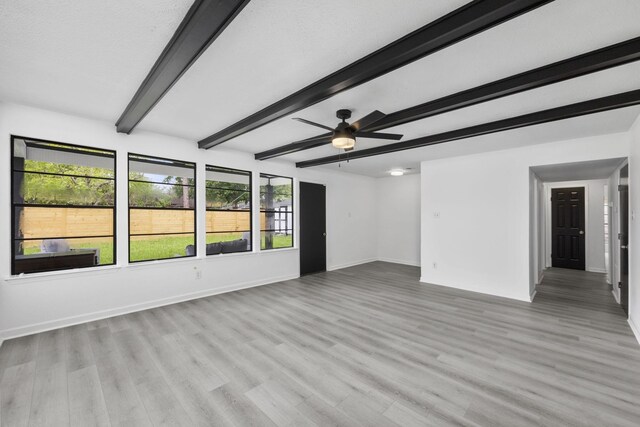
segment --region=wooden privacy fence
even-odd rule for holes
[[[193,232],[194,228],[194,215],[193,211],[185,210],[166,210],[154,209],[150,210],[136,209],[130,210],[130,234],[149,234],[172,233]]]
[[[109,235],[113,235],[113,209],[106,209],[29,207],[25,207],[22,213],[20,223],[24,238],[54,237],[70,237]],[[151,209],[131,209],[130,214],[130,234],[176,233],[189,232],[194,229],[194,216],[193,211]],[[206,211],[206,232],[232,232],[250,230],[250,212],[232,212]],[[265,216],[260,214],[261,229],[265,224]]]
[[[25,207],[22,212],[20,223],[22,232],[25,238],[54,237],[68,237],[113,235],[113,209],[60,208]]]

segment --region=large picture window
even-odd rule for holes
[[[195,164],[193,163],[134,154],[129,154],[129,261],[134,262],[196,256],[195,235]]]
[[[12,136],[11,140],[12,156],[12,275],[115,264],[116,259],[115,246],[115,152],[111,151],[62,143]]]
[[[261,249],[265,250],[270,249],[293,247],[293,178],[264,174],[260,174],[260,207],[261,213],[260,217],[261,231]]]
[[[206,244],[206,255],[225,253],[250,251],[252,239],[251,226],[251,172],[233,169],[206,165]]]

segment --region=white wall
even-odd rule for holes
[[[620,290],[618,286],[620,279],[620,261],[619,257],[620,249],[620,243],[618,236],[620,229],[620,194],[618,190],[618,186],[620,182],[620,170],[629,162],[625,162],[608,178],[609,216],[610,225],[609,242],[609,262],[608,279],[610,284],[612,284],[612,292],[616,301],[620,304]]]
[[[639,342],[640,342],[640,256],[640,252],[640,234],[640,229],[638,223],[640,212],[640,116],[631,130],[632,139],[631,150],[631,154],[629,164],[630,207],[629,222],[630,231],[629,246],[629,322]]]
[[[618,203],[617,190],[619,169],[609,177],[608,184],[609,212],[609,218],[610,222],[609,229],[609,263],[607,275],[609,283],[612,284],[612,292],[617,302],[619,303],[619,290],[617,286],[618,280],[618,273],[619,269],[618,262],[618,249],[616,245],[617,241],[618,228],[618,221],[612,221],[612,219],[618,215]]]
[[[539,211],[538,206],[540,200],[539,193],[539,179],[533,171],[529,169],[529,210],[528,214],[530,219],[528,232],[530,236],[538,236],[540,233],[540,222],[538,216]],[[539,282],[539,252],[538,247],[540,243],[538,238],[533,238],[529,240],[529,293],[531,300],[535,295],[535,291],[536,287]]]
[[[530,284],[530,293],[532,300],[533,298],[536,286],[541,283],[543,279],[545,267],[546,239],[547,232],[548,227],[546,222],[545,209],[545,201],[546,197],[544,189],[544,184],[536,175],[536,196],[537,194],[536,205],[537,209],[535,213],[535,218],[533,218],[537,224],[536,232],[537,238],[536,240],[535,238],[537,254],[535,258],[535,265],[537,270],[537,274],[535,282]]]
[[[292,175],[298,175],[301,181],[317,183],[326,185],[327,245],[327,270],[334,270],[377,260],[377,253],[376,249],[377,239],[375,228],[377,224],[375,215],[376,201],[376,179],[358,175],[318,169],[294,169]]]
[[[206,163],[254,171],[254,189],[260,172],[294,176],[296,185],[300,179],[327,185],[327,245],[329,269],[370,261],[376,259],[375,212],[375,179],[332,171],[295,169],[294,164],[276,161],[256,162],[250,154],[225,149],[199,150],[195,142],[136,130],[132,135],[116,134],[113,124],[12,104],[0,104],[0,232],[5,243],[0,245],[0,339],[11,337],[186,299],[297,277],[300,273],[298,248],[241,254],[232,254],[127,265],[127,151],[197,162],[198,196],[198,211],[204,211],[204,167]],[[8,243],[10,232],[10,134],[117,150],[117,244],[118,266],[46,274],[10,279],[10,247]],[[204,254],[204,215],[197,215],[198,254]],[[259,233],[254,233],[254,247],[259,246]],[[254,205],[258,205],[259,192],[254,191]],[[257,214],[254,219],[254,230],[259,230]],[[202,279],[196,280],[196,270],[201,270]]]
[[[385,177],[376,179],[376,188],[377,224],[376,231],[378,239],[378,260],[416,266],[420,266],[420,175],[413,174],[399,177]]]
[[[529,241],[529,293],[531,301],[535,296],[537,285],[541,283],[544,275],[546,250],[545,245],[545,236],[547,228],[545,212],[545,193],[544,184],[540,178],[530,168],[529,198],[529,235],[533,237]]]
[[[609,181],[605,179],[599,180],[588,180],[545,183],[545,195],[544,199],[545,205],[545,219],[546,225],[545,242],[545,267],[552,267],[551,251],[552,253],[551,226],[551,189],[558,188],[581,187],[585,187],[585,253],[586,261],[585,270],[593,272],[606,273],[605,265],[604,244],[604,196],[605,186]]]
[[[536,145],[500,151],[422,162],[421,167],[421,256],[422,274],[421,281],[500,296],[529,301],[531,273],[529,267],[531,255],[530,240],[537,237],[530,234],[530,166],[575,162],[628,156],[630,140],[629,134],[612,134]],[[473,139],[466,142],[473,144]]]

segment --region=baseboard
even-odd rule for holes
[[[499,294],[484,292],[474,289],[467,288],[458,286],[448,285],[444,285],[427,281],[421,275],[420,280],[421,284],[422,283],[454,289],[485,295],[496,297],[505,298],[518,301],[522,301],[530,303],[529,294],[525,297],[518,297],[511,295]]]
[[[329,266],[327,267],[327,271],[332,271],[364,264],[377,261],[378,259],[374,258],[370,258],[370,259],[361,260],[353,262],[335,265]]]
[[[628,322],[629,324],[633,333],[634,333],[635,337],[639,344],[640,344],[640,328],[637,327],[634,323],[630,317],[628,320]]]
[[[378,261],[386,262],[404,265],[412,266],[416,267],[420,267],[420,262],[414,262],[403,260],[389,258],[383,257],[378,257]]]
[[[607,273],[606,269],[602,268],[586,268],[587,273],[588,272],[601,273]]]
[[[537,285],[543,284],[542,283],[545,275],[544,273],[544,269],[541,273],[540,271],[538,277],[538,281]]]
[[[614,299],[616,302],[616,303],[620,304],[619,296],[615,291],[613,288],[612,291],[611,291],[614,297]]]
[[[530,301],[531,303],[534,299],[537,293],[537,289],[534,289],[533,292],[530,293]]]
[[[187,301],[249,288],[256,287],[279,282],[298,278],[300,276],[296,274],[272,278],[265,280],[252,281],[211,289],[178,295],[173,297],[164,298],[127,306],[59,319],[0,331],[0,343],[5,340],[61,328],[131,313]]]

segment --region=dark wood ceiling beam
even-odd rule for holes
[[[374,156],[433,145],[484,135],[535,125],[577,117],[631,106],[640,104],[640,89],[578,103],[537,112],[497,121],[446,132],[364,150],[358,150],[343,154],[295,163],[297,167],[303,168]]]
[[[419,120],[506,96],[552,84],[640,60],[640,37],[616,44],[512,76],[450,95],[412,107],[389,114],[369,128],[370,131],[377,131]],[[325,144],[305,144],[300,143],[284,145],[256,154],[255,159],[264,160],[320,146]]]
[[[325,145],[331,142],[333,133],[327,133],[296,142],[291,143],[268,150],[254,154],[255,160],[266,160],[293,153]]]
[[[475,0],[446,15],[333,73],[220,131],[198,142],[199,147],[208,149],[290,114],[329,98],[341,92],[357,86],[440,50],[550,2],[554,0]]]
[[[250,0],[196,0],[187,13],[178,28],[116,123],[117,132],[129,134],[209,46],[226,28],[247,4]]]
[[[407,123],[491,100],[548,85],[626,64],[640,59],[640,37],[609,46],[571,58],[541,67],[458,93],[390,114],[371,127],[371,132]]]

